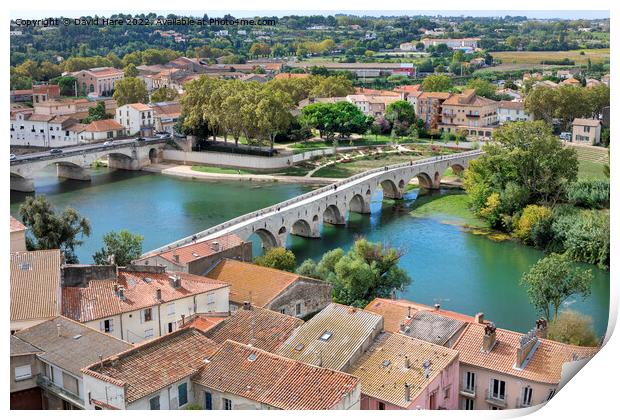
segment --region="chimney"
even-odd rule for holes
[[[162,299],[162,294],[161,289],[158,288],[156,291],[156,299],[157,301],[161,301]]]
[[[170,276],[169,277],[171,286],[176,289],[181,287],[181,277],[175,274]]]
[[[393,289],[392,292],[392,300],[396,300],[396,289]]]
[[[322,351],[320,350],[318,351],[317,352],[317,364],[315,364],[319,367],[322,367]]]
[[[407,318],[410,319],[412,318],[411,313],[411,308],[412,310],[411,306],[408,306],[408,313]]]
[[[408,357],[409,356],[405,356],[404,365],[406,369],[409,369],[410,367],[410,361]]]
[[[539,338],[543,338],[543,339],[547,337],[547,321],[545,318],[541,318],[536,321],[536,334]]]
[[[252,308],[252,306],[250,302],[248,301],[244,301],[243,304],[243,309],[246,310],[251,310]]]
[[[181,316],[182,326],[185,326],[185,314],[182,314]]]
[[[484,333],[482,351],[485,352],[490,352],[496,344],[496,328],[493,322],[485,325]]]
[[[405,392],[405,401],[407,402],[411,401],[411,395],[410,391],[411,385],[407,383],[404,384]]]
[[[214,252],[219,252],[220,248],[220,246],[219,242],[215,241],[211,243],[211,247]]]
[[[475,315],[474,320],[475,323],[483,324],[484,322],[484,313],[480,312]]]
[[[520,368],[522,367],[528,356],[538,341],[538,337],[536,335],[536,329],[531,329],[528,333],[523,335],[520,340],[519,345],[517,349],[516,356],[516,362],[515,367]]]
[[[174,252],[173,257],[174,262],[178,263],[180,262],[180,258],[178,254]]]
[[[123,301],[125,300],[124,292],[124,288],[122,287],[118,287],[117,292],[119,298]]]
[[[63,336],[61,334],[61,324],[59,323],[56,324],[57,330],[57,336],[59,337]]]
[[[100,362],[100,367],[103,368],[103,355],[101,354],[98,355]]]
[[[426,378],[429,378],[430,376],[430,368],[431,364],[430,360],[425,360],[423,364],[424,374]]]

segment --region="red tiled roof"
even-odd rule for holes
[[[126,105],[138,111],[150,111],[152,108],[149,106],[142,103],[135,103],[131,104],[128,104]]]
[[[207,336],[216,342],[221,343],[229,339],[245,344],[250,344],[263,350],[273,352],[289,337],[296,328],[303,324],[303,321],[297,318],[266,309],[253,306],[249,309],[240,309],[233,315],[208,331]]]
[[[157,305],[163,302],[170,302],[185,297],[207,292],[229,286],[224,283],[204,277],[185,273],[160,273],[130,272],[121,270],[117,279],[90,281],[88,287],[65,287],[62,291],[62,311],[63,315],[80,322],[86,322],[111,316],[117,314]],[[177,288],[173,287],[169,278],[173,274],[181,277],[181,285]],[[115,285],[122,286],[124,290],[124,300],[121,300],[114,290]],[[156,299],[156,289],[161,289],[161,301]]]
[[[84,127],[84,131],[91,132],[104,132],[116,130],[122,130],[125,128],[121,124],[116,121],[112,119],[93,121]]]
[[[498,105],[498,108],[521,110],[525,109],[524,108],[524,102],[512,101],[500,101]]]
[[[161,257],[175,263],[174,255],[178,255],[180,263],[185,264],[207,256],[214,255],[218,253],[238,246],[244,243],[242,239],[236,235],[230,234],[206,241],[202,241],[179,247],[159,254]],[[213,242],[217,242],[219,245],[218,251],[213,250]]]
[[[123,71],[112,67],[104,67],[100,68],[96,68],[85,70],[83,71],[91,73],[97,77],[118,76],[122,75],[125,73]]]
[[[183,328],[196,328],[204,333],[210,330],[215,327],[228,318],[227,316],[214,316],[207,314],[196,314],[192,319],[186,322]]]
[[[253,347],[227,340],[192,379],[197,383],[220,392],[230,393],[277,408],[287,410],[320,410],[331,409],[348,394],[354,392],[359,383],[359,379],[351,375],[341,372],[313,366],[282,357]]]
[[[204,359],[214,354],[217,349],[217,345],[197,330],[191,328],[180,330],[144,343],[126,351],[105,359],[102,363],[98,362],[82,370],[82,373],[103,381],[124,387],[126,402],[130,403],[149,395],[197,372],[204,364]]]
[[[26,228],[24,224],[12,216],[10,216],[10,230],[11,234],[13,232],[26,230]]]
[[[310,74],[302,73],[279,73],[273,78],[276,79],[285,79],[302,78],[306,78],[310,76]]]

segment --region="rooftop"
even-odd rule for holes
[[[383,333],[377,339],[349,371],[352,375],[359,377],[362,383],[362,392],[367,395],[403,408],[408,408],[435,378],[454,361],[459,360],[457,351],[399,334]],[[410,384],[410,398],[406,401],[405,394],[405,383]],[[429,368],[423,367],[428,362]]]
[[[333,408],[346,394],[352,393],[358,385],[359,379],[348,374],[305,364],[276,355],[254,347],[227,340],[209,360],[194,378],[195,382],[211,389],[233,394],[277,408],[288,410],[320,410]]]
[[[482,350],[483,339],[485,332],[485,325],[478,323],[470,323],[456,342],[453,348],[459,352],[460,362],[497,372],[502,373],[537,382],[551,384],[559,384],[561,376],[562,365],[577,358],[591,357],[597,352],[598,348],[583,347],[573,346],[545,339],[539,339],[539,344],[523,369],[515,368],[517,351],[523,333],[496,328],[496,343],[488,353]]]
[[[186,264],[199,259],[216,254],[223,251],[236,247],[244,243],[242,239],[236,235],[232,234],[228,234],[214,239],[197,242],[182,246],[162,253],[158,255],[171,262],[176,263],[174,255],[177,255],[181,264]]]
[[[10,301],[11,321],[15,321],[48,318],[59,315],[60,307],[60,268],[62,257],[60,250],[42,250],[38,251],[15,252],[10,254]]]
[[[252,305],[249,309],[240,309],[230,317],[221,322],[207,332],[206,335],[217,343],[221,343],[229,339],[245,344],[249,344],[253,346],[273,353],[293,332],[296,328],[303,324],[303,321],[297,318],[266,309],[260,308]]]
[[[594,119],[577,118],[573,120],[573,126],[577,125],[580,126],[585,126],[596,127],[600,125],[601,121]]]
[[[17,332],[13,335],[27,343],[40,349],[39,359],[59,367],[74,375],[81,377],[81,369],[100,361],[99,356],[106,357],[132,348],[131,344],[64,317],[59,316],[44,322]]]
[[[103,381],[111,383],[126,388],[125,397],[128,404],[151,394],[197,372],[204,364],[204,359],[213,355],[217,349],[217,345],[197,330],[190,328],[180,330],[144,343],[126,351],[94,364],[82,371],[83,373]]]
[[[62,309],[63,315],[80,322],[86,322],[107,317],[118,314],[158,305],[165,302],[169,302],[189,296],[208,292],[229,286],[227,284],[204,277],[186,273],[176,272],[166,272],[160,273],[127,271],[119,270],[118,279],[100,280],[91,280],[87,287],[63,287],[62,292]],[[170,278],[177,275],[181,282],[179,287],[174,287]],[[123,298],[115,291],[115,287],[123,289]],[[161,300],[157,300],[157,290],[161,290]]]
[[[91,73],[97,77],[101,77],[114,76],[123,75],[124,73],[123,71],[112,67],[101,67],[97,68],[93,68],[89,69],[83,71]]]
[[[524,110],[524,102],[516,101],[500,101],[498,105],[498,108],[509,109],[520,110]]]
[[[26,230],[26,226],[21,222],[12,216],[10,216],[10,230],[11,234],[13,232],[22,231]]]
[[[217,264],[213,269],[206,274],[210,278],[230,284],[231,288],[230,293],[230,301],[240,303],[248,301],[257,306],[263,307],[267,305],[292,284],[300,278],[297,274],[230,259],[224,259]]]
[[[368,338],[377,334],[383,329],[383,321],[381,316],[371,312],[334,303],[332,303],[307,322],[296,329],[290,337],[281,345],[277,351],[280,355],[307,363],[316,364],[332,369],[340,370],[347,365]]]
[[[126,105],[138,111],[151,111],[152,109],[151,107],[142,103],[131,103],[133,104],[128,104]]]
[[[42,350],[26,342],[19,338],[15,334],[10,336],[10,356],[21,356],[41,353]]]
[[[103,120],[93,121],[84,127],[84,131],[91,132],[104,132],[116,130],[123,130],[124,128],[122,125],[113,119],[107,119]]]

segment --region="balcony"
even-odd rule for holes
[[[507,407],[506,396],[504,395],[494,395],[491,391],[487,389],[485,392],[485,397],[486,402],[500,408],[505,408]]]
[[[480,118],[480,116],[481,115],[477,114],[470,113],[469,112],[465,114],[467,116],[465,117],[472,118]]]
[[[42,388],[46,390],[77,407],[84,409],[84,401],[78,396],[54,383],[49,379],[39,374],[37,377],[37,384]]]
[[[477,390],[477,385],[472,386],[474,387],[469,387],[465,384],[461,384],[460,387],[459,392],[461,396],[469,398],[476,398]]]

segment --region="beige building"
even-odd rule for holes
[[[423,92],[421,95],[417,96],[416,103],[417,103],[416,114],[417,117],[423,120],[427,128],[434,129],[438,127],[442,120],[442,107],[444,102],[452,96],[452,93],[442,92]]]
[[[124,136],[126,131],[124,126],[112,119],[94,121],[84,126],[80,127],[79,137],[80,141],[89,141],[108,140],[119,137]]]
[[[32,326],[47,320],[60,314],[61,290],[61,274],[62,254],[60,250],[41,250],[37,251],[15,252],[10,253],[10,328],[12,332]]]
[[[573,120],[572,129],[572,142],[593,145],[600,143],[601,135],[601,121],[594,119],[577,118]]]
[[[122,268],[114,275],[115,266],[69,266],[64,269],[62,297],[62,309],[63,315],[103,332],[132,343],[137,343],[175,331],[185,317],[189,317],[197,313],[224,313],[228,312],[229,284],[203,277],[181,272],[167,272],[164,267],[144,266],[135,266]]]
[[[357,94],[353,95],[348,95],[345,99],[357,107],[366,115],[376,118],[383,116],[388,105],[401,99],[399,96],[368,95],[365,94]]]
[[[181,114],[181,107],[180,103],[175,101],[176,102],[167,102],[151,103],[150,106],[152,107],[154,114],[154,118],[155,130],[159,132],[166,132],[173,136],[174,132],[174,129]]]
[[[26,251],[26,227],[19,221],[12,216],[10,216],[10,249],[11,253],[18,252],[22,252]]]
[[[446,131],[450,133],[455,133],[464,132],[469,137],[485,139],[490,139],[493,129],[498,125],[498,102],[482,97],[476,95],[474,89],[467,89],[463,93],[454,95],[444,101],[442,105],[441,118],[441,122],[438,127],[442,131]]]
[[[110,67],[100,67],[75,72],[71,74],[77,79],[78,87],[80,92],[87,95],[94,94],[97,96],[112,96],[115,86],[118,81],[123,79],[124,75],[124,71]]]
[[[498,103],[497,112],[498,120],[499,124],[504,124],[508,122],[519,121],[533,121],[533,115],[525,110],[525,106],[524,102],[518,101],[501,101]]]
[[[325,282],[288,272],[231,259],[224,259],[204,275],[208,277],[224,283],[230,284],[230,309],[233,313],[247,302],[253,305],[300,318],[304,318],[324,309],[331,301],[332,286]]]

